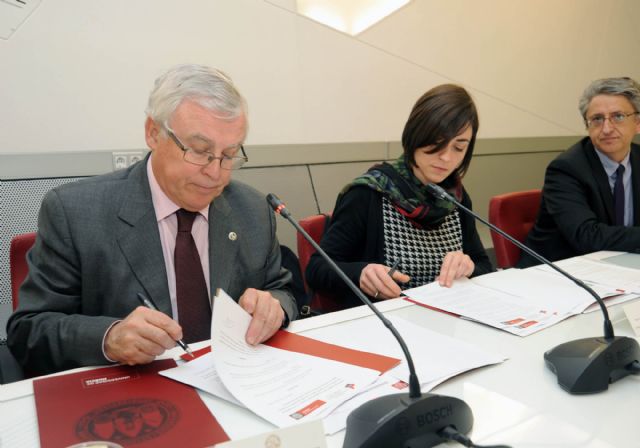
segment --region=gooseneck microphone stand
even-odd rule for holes
[[[452,397],[421,393],[420,385],[410,353],[403,339],[395,327],[375,306],[296,221],[292,217],[284,203],[273,194],[269,194],[266,199],[275,212],[287,219],[305,238],[349,287],[374,313],[394,336],[400,345],[407,361],[410,373],[409,384],[409,393],[394,394],[376,398],[365,403],[349,414],[343,448],[428,448],[448,440],[453,440],[470,447],[476,446],[465,435],[470,431],[473,424],[473,415],[468,405],[462,400]]]

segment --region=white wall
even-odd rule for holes
[[[250,144],[318,143],[398,140],[403,124],[416,97],[435,84],[452,81],[466,85],[476,97],[481,113],[481,137],[561,136],[583,133],[576,108],[577,98],[586,84],[596,77],[624,75],[640,78],[640,38],[636,30],[640,4],[637,0],[416,0],[355,39],[295,14],[293,0],[63,0],[42,0],[41,6],[8,41],[0,40],[0,153],[119,150],[143,148],[143,111],[153,79],[168,66],[185,61],[214,65],[230,73],[249,101],[251,118]]]

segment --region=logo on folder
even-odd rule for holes
[[[113,402],[93,410],[81,417],[76,425],[76,436],[81,440],[107,440],[122,444],[135,444],[155,438],[171,429],[177,422],[179,418],[178,409],[168,401],[144,398]]]

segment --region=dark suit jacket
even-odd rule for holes
[[[535,223],[526,241],[527,245],[552,261],[558,260],[601,250],[610,250],[634,252],[640,251],[640,180],[640,146],[632,144],[630,156],[632,175],[634,214],[634,227],[614,226],[613,196],[606,173],[590,139],[586,137],[557,157],[547,168],[540,209]],[[524,267],[539,263],[524,253],[517,266]]]
[[[40,211],[36,244],[28,254],[29,274],[21,289],[19,307],[7,323],[8,345],[20,363],[33,373],[49,372],[80,366],[106,363],[102,350],[103,336],[110,325],[126,316],[139,305],[136,293],[143,292],[154,300],[160,311],[172,315],[165,265],[157,223],[147,176],[146,159],[129,169],[68,184],[51,190],[44,199]],[[292,275],[281,267],[279,246],[275,233],[275,218],[263,195],[250,187],[238,182],[231,182],[209,208],[210,277],[211,292],[220,287],[237,300],[247,287],[267,290],[280,301],[289,320],[296,317],[295,301],[288,287]],[[229,238],[230,231],[237,234],[235,241]]]

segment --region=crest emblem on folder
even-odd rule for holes
[[[142,398],[114,402],[93,410],[81,417],[76,426],[76,435],[81,440],[93,440],[97,439],[108,440],[122,444],[129,444],[138,443],[155,438],[172,428],[177,422],[179,417],[177,409],[170,402],[161,400]]]

